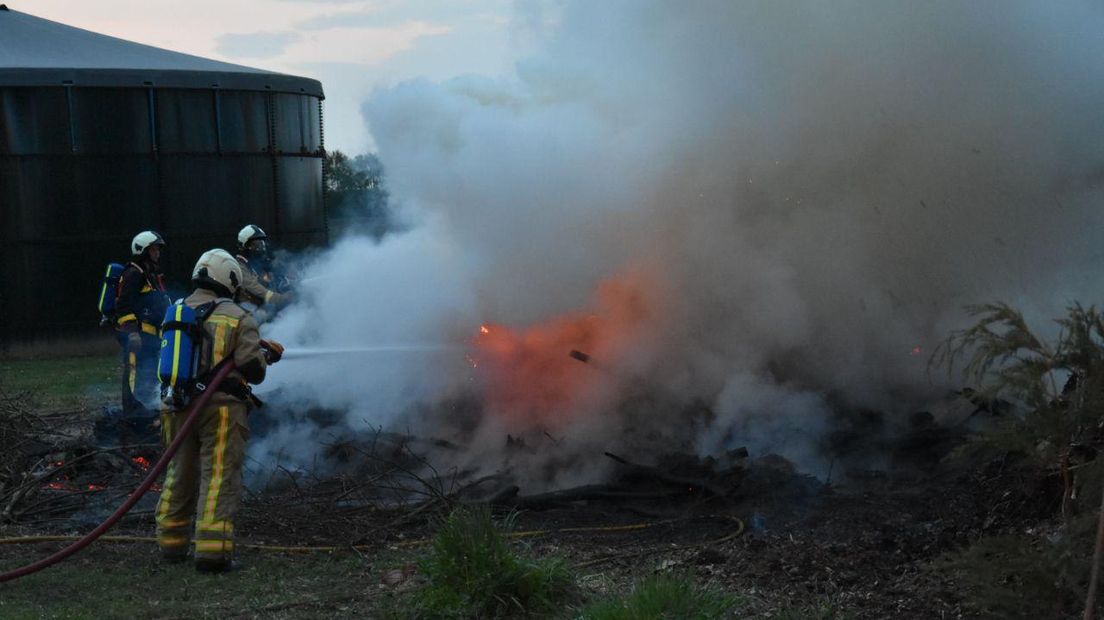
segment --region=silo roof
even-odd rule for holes
[[[64,84],[83,86],[225,89],[303,93],[323,97],[322,85],[317,80],[253,68],[163,49],[97,33],[29,15],[0,5],[0,86],[56,86]]]

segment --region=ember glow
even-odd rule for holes
[[[137,465],[143,470],[147,470],[150,468],[151,464],[150,460],[142,456],[132,457],[132,461]]]
[[[468,360],[480,372],[489,411],[503,419],[513,430],[550,429],[561,427],[602,401],[608,390],[603,389],[616,379],[607,369],[617,366],[644,337],[648,325],[656,319],[659,304],[654,283],[641,272],[636,271],[603,282],[599,287],[591,309],[557,316],[541,323],[521,328],[497,324],[482,325],[475,339],[476,353]],[[569,353],[576,349],[586,351],[602,362],[602,368],[589,367],[570,357]]]

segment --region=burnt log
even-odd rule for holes
[[[705,480],[672,475],[657,468],[633,463],[623,458],[605,451],[604,455],[622,465],[621,480],[628,483],[643,482],[651,482],[678,488],[685,489],[688,494],[694,494],[712,497],[724,497],[730,494],[727,490],[717,487]]]

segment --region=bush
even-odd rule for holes
[[[647,579],[637,585],[628,597],[600,602],[585,608],[581,616],[586,620],[708,620],[722,618],[738,602],[737,598],[709,588],[697,586],[688,580],[665,576],[655,576]]]
[[[985,618],[1022,619],[1073,617],[1083,608],[1092,551],[1088,532],[1095,528],[1095,514],[1072,523],[1070,534],[1053,540],[1047,539],[1034,540],[1025,536],[998,536],[983,538],[964,551],[951,555],[936,564],[937,568],[949,569],[967,594],[966,604]]]
[[[419,616],[434,618],[484,618],[513,617],[550,611],[559,607],[574,587],[573,578],[565,563],[555,559],[533,561],[518,556],[500,532],[487,506],[458,508],[444,520],[434,538],[430,555],[420,562],[420,568],[428,583],[414,595]],[[509,518],[504,525],[508,527],[512,524]]]
[[[956,332],[938,349],[932,359],[933,365],[945,365],[952,374],[957,361],[965,361],[961,369],[966,378],[977,383],[981,389],[969,397],[977,404],[997,402],[997,396],[1007,396],[1025,409],[1025,413],[1005,421],[1001,427],[983,438],[999,449],[1019,451],[1039,457],[1048,464],[1053,463],[1070,444],[1095,443],[1101,439],[1095,435],[1104,407],[1104,315],[1093,307],[1085,308],[1078,303],[1070,306],[1065,317],[1055,320],[1062,329],[1053,343],[1038,337],[1027,325],[1021,313],[1006,304],[996,303],[967,307],[976,322],[972,327]]]
[[[1104,477],[1104,459],[1096,457],[1104,442],[1101,432],[1104,409],[1104,314],[1094,308],[1071,304],[1065,317],[1056,320],[1061,329],[1052,343],[1041,338],[1029,329],[1021,313],[1005,303],[968,307],[977,322],[971,327],[954,333],[932,359],[933,364],[945,364],[951,372],[956,362],[963,359],[963,373],[978,384],[981,391],[967,395],[976,405],[990,404],[1001,394],[1014,400],[1022,414],[1008,415],[998,427],[983,434],[975,445],[1027,454],[1041,465],[1061,471],[1063,489],[1062,514],[1064,526],[1051,536],[999,536],[983,538],[970,547],[936,564],[952,570],[967,593],[967,604],[986,617],[1003,618],[1068,617],[1079,612],[1087,590],[1097,519],[1095,511]]]

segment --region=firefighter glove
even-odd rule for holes
[[[266,362],[269,364],[274,364],[280,360],[284,351],[284,346],[277,341],[270,340],[264,341],[265,355]]]

